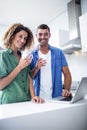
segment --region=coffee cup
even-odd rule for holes
[[[27,57],[29,54],[29,58],[33,59],[33,55],[31,54],[30,50],[26,49],[22,52],[22,57],[23,59]]]

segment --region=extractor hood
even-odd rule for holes
[[[71,54],[76,51],[82,50],[81,49],[81,42],[80,38],[76,38],[72,40],[69,41],[69,43],[68,41],[66,45],[62,47],[62,50],[65,52],[63,53]]]
[[[66,53],[73,53],[75,51],[81,50],[81,45],[80,34],[79,19],[80,14],[81,16],[81,11],[80,0],[74,0],[70,1],[67,5],[68,12],[69,26],[69,38],[70,40],[66,43],[65,44],[65,45],[60,48]]]

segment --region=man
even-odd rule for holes
[[[71,79],[71,73],[70,73],[66,59],[63,53],[60,49],[49,45],[49,43],[48,43],[51,36],[50,29],[47,25],[43,24],[42,24],[38,26],[36,36],[39,43],[38,47],[32,52],[33,56],[33,59],[31,64],[30,67],[32,70],[33,75],[34,79],[34,86],[36,94],[37,95],[45,99],[49,99],[57,97],[61,95],[66,97],[71,95],[70,90],[72,77]],[[63,90],[62,83],[62,73],[64,76],[64,88]]]

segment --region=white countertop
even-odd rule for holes
[[[75,104],[65,103],[64,101],[60,102],[61,101],[55,102],[48,102],[41,104],[34,103],[30,102],[14,103],[10,104],[6,104],[0,105],[0,120],[3,119],[7,118],[11,118],[20,116],[32,114],[37,113],[43,112],[56,110],[59,109],[64,109],[69,107],[73,107],[79,105],[77,106],[81,105],[80,106],[86,103],[87,103],[87,102],[82,100],[82,101],[79,102]]]
[[[63,101],[58,101],[56,102],[50,101],[43,104],[38,104],[30,102],[23,102],[19,103],[7,104],[0,105],[0,130],[36,130],[49,130],[47,129],[54,130],[66,130],[64,129],[71,130],[87,130],[87,98],[85,99],[73,104],[67,103],[66,103]]]

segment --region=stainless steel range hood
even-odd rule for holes
[[[81,43],[80,38],[76,38],[72,40],[69,41],[69,43],[68,41],[66,45],[62,47],[62,50],[65,52],[63,53],[71,54],[75,52],[76,51],[82,50],[81,49]]]
[[[66,43],[65,44],[65,45],[61,47],[64,52],[67,53],[73,53],[75,51],[81,50],[81,45],[80,34],[79,19],[80,14],[81,16],[81,11],[80,0],[74,0],[70,1],[67,5],[68,12],[69,26],[69,38],[70,40]]]

